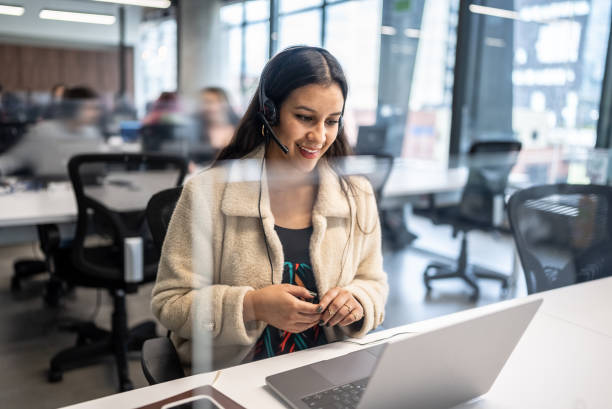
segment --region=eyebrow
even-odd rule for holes
[[[301,105],[294,108],[297,109],[302,109],[313,113],[317,113],[317,111],[311,108]],[[332,113],[329,115],[340,115],[343,113],[339,112],[334,112],[336,113]]]

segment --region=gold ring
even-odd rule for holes
[[[334,311],[333,313],[331,308],[327,310],[329,311],[328,312],[331,318],[334,314]]]
[[[352,309],[351,307],[350,307],[346,304],[344,304],[343,307],[346,307],[348,309],[348,313],[351,313]]]

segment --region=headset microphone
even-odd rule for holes
[[[260,120],[261,120],[263,125],[266,129],[268,133],[283,152],[284,154],[288,154],[289,150],[287,146],[283,144],[275,134],[271,126],[263,113],[259,112],[258,111],[257,115]]]

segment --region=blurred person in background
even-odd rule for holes
[[[42,119],[52,119],[56,118],[60,115],[61,107],[61,103],[65,92],[67,88],[65,84],[59,83],[54,85],[51,89],[50,94],[50,98],[48,103],[45,107],[42,114]]]
[[[151,109],[143,119],[141,124],[144,126],[164,124],[180,124],[185,122],[184,117],[186,116],[181,111],[181,109],[178,96],[176,92],[170,92],[166,91],[161,93],[157,99],[153,104]]]
[[[215,150],[220,150],[229,144],[239,121],[239,118],[231,107],[227,93],[223,88],[217,87],[205,87],[200,92],[200,108],[198,114],[198,120],[200,127],[200,141],[204,144],[208,144]]]
[[[0,83],[0,122],[26,122],[27,116],[26,104],[14,93],[5,91]]]
[[[104,149],[104,140],[97,127],[100,114],[99,102],[97,93],[88,87],[75,87],[66,90],[56,119],[43,120],[31,127],[21,140],[16,143],[12,148],[0,156],[0,175],[7,175],[22,172],[35,175],[67,175],[67,163],[70,157],[79,153],[94,152]]]

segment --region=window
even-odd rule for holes
[[[223,34],[224,47],[219,47],[224,51],[222,67],[227,67],[224,83],[220,85],[229,91],[231,100],[234,104],[237,112],[244,111],[256,87],[260,72],[269,56],[269,34],[270,4],[269,0],[250,0],[223,6],[220,10],[220,19],[223,25]]]
[[[387,125],[387,151],[396,155],[400,152],[402,157],[435,162],[445,165],[448,159],[448,144],[450,136],[450,127],[457,18],[459,0],[427,0],[423,2],[401,2],[402,6],[399,10],[397,5],[384,3],[381,31],[380,72],[377,123]]]
[[[321,0],[280,0],[280,4],[279,9],[280,13],[283,14],[305,9],[318,6],[321,6],[322,2]]]
[[[365,0],[341,3],[327,8],[327,15],[325,31],[325,46],[340,62],[345,72],[349,85],[349,96],[345,110],[345,129],[350,142],[354,145],[357,135],[357,126],[372,125],[376,122],[376,112],[378,88],[378,75],[380,39],[381,0]]]
[[[574,163],[572,158],[595,146],[600,102],[610,26],[611,0],[584,0],[550,1],[516,0],[512,2],[498,2],[499,6],[507,5],[515,7],[505,7],[501,17],[471,6],[468,21],[471,45],[468,75],[464,114],[461,119],[460,152],[465,152],[475,140],[496,138],[519,139],[523,145],[523,152],[515,171],[530,175],[538,172],[537,181],[544,183],[565,180],[572,182],[587,182],[587,162]]]
[[[172,19],[162,21],[154,21],[142,23],[139,28],[138,42],[136,48],[136,61],[137,69],[140,74],[136,76],[136,106],[140,116],[144,115],[146,104],[156,100],[163,91],[176,91],[177,87],[176,41],[177,35],[176,21]]]
[[[300,45],[321,46],[321,9],[314,10],[280,17],[279,22],[279,51],[293,45]]]

